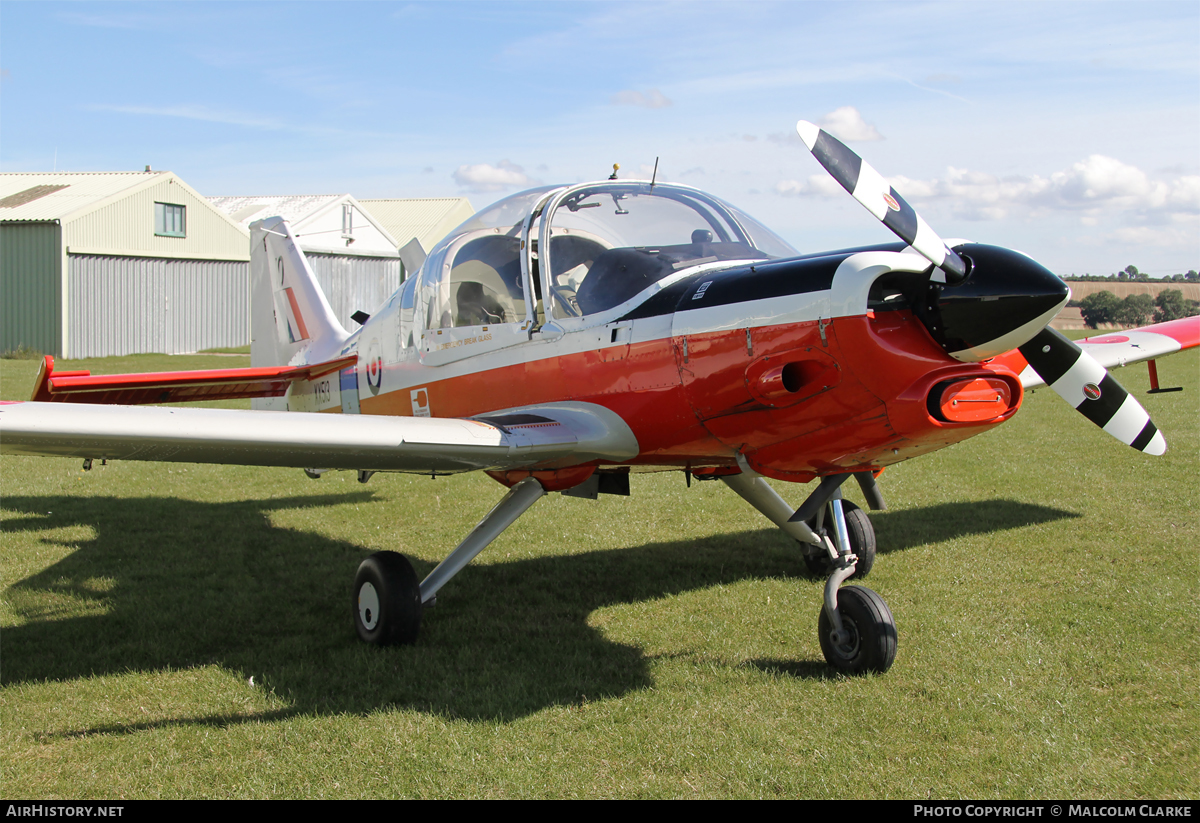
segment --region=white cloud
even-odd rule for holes
[[[766,139],[772,143],[781,144],[797,144],[803,142],[794,128],[786,131],[769,133]]]
[[[128,114],[171,117],[235,125],[268,130],[279,130],[287,128],[286,124],[276,119],[234,111],[217,109],[202,105],[149,106],[93,104],[84,108],[95,111],[107,111]]]
[[[780,181],[774,187],[775,193],[786,196],[811,196],[832,197],[840,195],[845,196],[846,192],[833,178],[826,174],[813,174],[804,181],[791,179]]]
[[[1145,226],[1127,227],[1119,227],[1112,234],[1109,242],[1126,244],[1131,246],[1169,248],[1180,248],[1194,250],[1196,246],[1196,233],[1197,227],[1194,223],[1186,226],[1154,227]]]
[[[495,166],[488,164],[460,165],[452,175],[458,185],[472,192],[493,192],[515,187],[536,185],[537,181],[526,175],[522,167],[503,159]]]
[[[897,176],[886,179],[904,198],[916,204],[943,202],[952,204],[955,216],[970,220],[1002,220],[1014,211],[1026,216],[1047,211],[1077,212],[1082,221],[1094,223],[1099,212],[1124,212],[1145,222],[1160,223],[1200,214],[1200,175],[1178,175],[1173,179],[1155,180],[1140,169],[1104,155],[1092,155],[1047,178],[1039,175],[1018,175],[999,178],[994,174],[950,167],[941,178],[919,180]],[[783,180],[774,186],[777,194],[822,197],[845,197],[840,187],[830,176],[817,174],[805,181]]]
[[[1051,178],[1051,191],[1066,202],[1089,203],[1123,198],[1150,199],[1160,202],[1166,191],[1161,184],[1153,184],[1141,170],[1112,158],[1101,155],[1092,155],[1084,160],[1076,163],[1067,171],[1055,173]]]
[[[634,90],[623,90],[611,96],[610,101],[613,105],[629,105],[655,109],[669,107],[674,103],[657,89],[649,89],[645,93]]]
[[[836,137],[844,141],[851,142],[879,141],[884,139],[874,126],[865,122],[856,108],[852,106],[843,106],[829,113],[818,121],[819,126]]]
[[[1170,192],[1168,198],[1168,204],[1177,208],[1182,211],[1186,211],[1194,213],[1200,213],[1200,176],[1191,175],[1179,177]]]

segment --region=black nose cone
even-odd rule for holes
[[[1023,254],[999,247],[976,244],[966,244],[955,249],[970,261],[972,271],[964,282],[952,286],[930,283],[927,308],[922,317],[933,336],[953,358],[970,362],[985,360],[1018,347],[1042,330],[1067,302],[1070,292],[1065,283],[1050,271]]]

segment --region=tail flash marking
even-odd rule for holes
[[[304,322],[303,316],[292,288],[288,287],[281,290],[285,321],[286,328],[289,340],[285,342],[294,343],[310,338],[308,330]]]

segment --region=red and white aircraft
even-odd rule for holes
[[[1200,317],[1075,344],[1046,326],[1070,297],[1063,281],[1021,253],[971,242],[944,243],[876,171],[829,134],[801,120],[796,129],[819,162],[903,242],[802,255],[746,214],[701,191],[676,185],[616,180],[541,188],[508,197],[479,213],[440,242],[388,303],[350,334],[335,319],[285,221],[275,217],[252,225],[253,340],[251,369],[111,376],[56,372],[47,356],[31,402],[0,405],[3,452],[97,458],[293,466],[317,476],[325,470],[394,471],[436,475],[483,469],[510,491],[423,582],[402,555],[382,551],[362,562],[353,588],[353,615],[360,638],[378,644],[412,642],[439,589],[546,492],[628,494],[630,470],[680,470],[697,479],[719,479],[796,540],[811,570],[829,575],[819,622],[820,643],[828,663],[844,672],[885,671],[895,659],[896,627],[883,598],[862,586],[839,587],[849,576],[866,576],[875,556],[875,535],[865,512],[841,499],[841,483],[854,475],[873,509],[884,505],[874,477],[884,468],[986,431],[1016,415],[1027,387],[1048,384],[1087,417],[1133,448],[1160,455],[1167,445],[1144,411],[1103,368],[1153,358],[1200,344]],[[136,405],[232,397],[268,398],[280,412]],[[763,478],[817,484],[798,510],[786,502]]]

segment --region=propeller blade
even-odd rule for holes
[[[1148,454],[1161,455],[1166,451],[1166,441],[1142,406],[1099,363],[1076,344],[1056,330],[1048,327],[1018,349],[1032,369],[1060,396],[1086,417],[1118,440]]]
[[[889,186],[880,174],[853,151],[827,132],[807,121],[799,120],[796,127],[798,134],[820,164],[861,204],[895,234],[946,274],[947,282],[956,283],[965,279],[968,269],[966,261],[946,244],[893,188]]]

